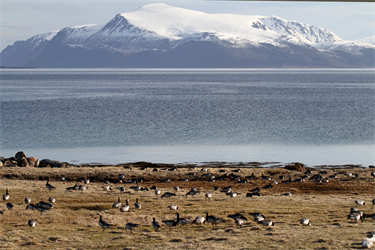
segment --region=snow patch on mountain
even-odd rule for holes
[[[129,23],[122,15],[118,14],[98,31],[87,40],[85,44],[86,47],[92,49],[109,49],[115,51],[121,51],[125,53],[134,52],[158,48],[165,46],[168,42],[166,37],[161,36],[152,31],[135,26]]]
[[[259,21],[256,16],[252,16],[225,14],[211,14],[174,7],[163,4],[149,4],[130,12],[121,14],[129,23],[141,29],[150,31],[160,36],[173,40],[183,39],[189,36],[210,33],[215,34],[217,38],[224,39],[244,39],[256,43],[265,42],[272,43],[277,36],[276,32],[269,32],[270,30],[254,27]]]
[[[326,29],[305,24],[295,21],[289,21],[276,16],[271,16],[269,17],[261,17],[260,19],[267,27],[281,35],[289,35],[294,37],[304,43],[312,45],[320,43],[335,42],[340,42],[344,41],[332,32]]]
[[[363,39],[354,40],[354,42],[365,43],[366,43],[370,44],[375,45],[375,36],[370,36],[372,37],[361,38]]]
[[[39,34],[32,37],[26,40],[26,43],[31,44],[32,44],[32,47],[30,47],[30,50],[34,49],[34,48],[39,46],[42,42],[49,41],[60,31],[58,30],[59,31],[48,32],[43,34]]]
[[[343,42],[330,43],[332,42],[316,44],[317,45],[313,46],[320,50],[325,51],[345,51],[351,53],[351,54],[360,55],[362,54],[361,50],[370,48],[375,49],[375,46],[371,44],[367,43],[352,41],[341,41]]]
[[[53,39],[58,40],[59,43],[64,44],[71,47],[82,47],[84,42],[101,29],[102,25],[93,24],[89,24],[87,25],[81,25],[77,26],[67,27],[59,31]]]

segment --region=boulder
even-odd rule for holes
[[[64,164],[59,161],[52,160],[48,159],[44,159],[40,161],[39,166],[40,167],[42,168],[47,167],[55,167],[59,168],[64,167]]]
[[[16,153],[15,157],[16,161],[20,163],[25,157],[26,159],[26,156],[24,152],[22,151],[20,151]]]
[[[286,165],[285,168],[286,169],[294,171],[303,172],[304,170],[304,165],[300,163],[292,163],[294,164]]]
[[[34,157],[29,157],[28,160],[29,166],[32,167],[38,167],[40,163],[39,159],[38,159]]]
[[[3,161],[3,165],[6,167],[15,167],[17,166],[17,162],[14,157],[10,157],[12,158],[8,158]]]
[[[29,167],[29,164],[26,158],[24,158],[20,161],[22,162],[19,162],[19,166],[22,167]]]

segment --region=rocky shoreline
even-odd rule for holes
[[[143,169],[152,168],[163,169],[167,170],[171,168],[190,168],[194,167],[227,168],[266,168],[271,169],[280,168],[284,168],[297,171],[302,172],[306,169],[353,169],[357,168],[362,169],[371,168],[375,168],[373,165],[366,166],[353,164],[339,165],[321,165],[310,167],[306,167],[303,163],[297,162],[286,164],[279,162],[212,162],[190,163],[166,164],[168,163],[154,163],[142,161],[138,162],[122,163],[116,165],[95,163],[87,164],[76,164],[48,159],[44,159],[40,160],[35,157],[27,157],[23,151],[19,151],[12,157],[6,158],[0,155],[0,167],[14,167],[51,168],[94,167],[122,167],[126,168],[133,167]]]
[[[292,183],[287,188],[293,187],[297,192],[311,192],[330,191],[334,193],[352,190],[360,190],[371,193],[375,172],[374,166],[348,165],[333,166],[327,165],[310,168],[301,163],[284,164],[272,162],[239,162],[235,163],[225,162],[207,162],[200,164],[170,164],[143,162],[139,162],[110,165],[97,164],[93,165],[78,165],[46,159],[39,160],[34,157],[27,157],[22,151],[16,153],[14,157],[8,158],[0,157],[1,168],[0,177],[5,179],[30,180],[58,180],[63,176],[66,181],[80,182],[89,177],[91,182],[104,182],[122,184],[135,184],[140,182],[144,185],[151,186],[156,184],[164,186],[179,185],[184,185],[193,181],[195,186],[202,187],[217,185],[233,185],[242,188],[241,186],[251,184],[265,186],[271,182],[282,182],[281,176],[286,179],[290,179]],[[287,191],[279,185],[274,185],[271,190],[281,192]],[[118,176],[127,176],[122,179]]]
[[[284,164],[280,162],[214,162],[188,163],[169,164],[165,163],[154,163],[142,161],[138,162],[125,163],[115,164],[117,165],[95,163],[85,164],[76,164],[48,159],[44,159],[40,160],[34,157],[27,157],[23,151],[20,151],[16,153],[14,157],[5,158],[4,156],[0,156],[0,167],[25,167],[48,168],[59,168],[82,167],[127,167],[132,166],[142,168],[167,168],[176,167],[180,168],[203,167],[219,168],[222,167],[232,168],[253,167],[279,168],[282,167],[288,168],[301,172],[306,168],[304,164],[299,162],[295,162],[287,164]],[[358,164],[347,164],[343,165],[318,165],[309,168],[314,169],[319,169],[356,168],[375,168],[373,165],[365,166]]]

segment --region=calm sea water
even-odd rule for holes
[[[85,162],[118,163],[141,161],[173,163],[215,161],[303,162],[309,165],[332,164],[374,164],[375,115],[374,82],[375,70],[240,70],[175,70],[93,69],[89,70],[73,69],[28,69],[4,70],[0,70],[0,111],[1,155],[9,157],[21,150],[29,156],[81,163]]]

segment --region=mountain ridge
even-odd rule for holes
[[[0,66],[17,67],[59,67],[66,68],[77,67],[81,68],[100,67],[225,67],[358,67],[370,68],[374,67],[374,60],[375,46],[369,43],[343,40],[329,30],[295,21],[286,20],[276,16],[235,15],[231,14],[211,14],[174,7],[164,4],[148,4],[130,12],[118,14],[104,25],[83,25],[64,28],[58,31],[37,35],[25,41],[18,41],[4,49],[0,54]]]

